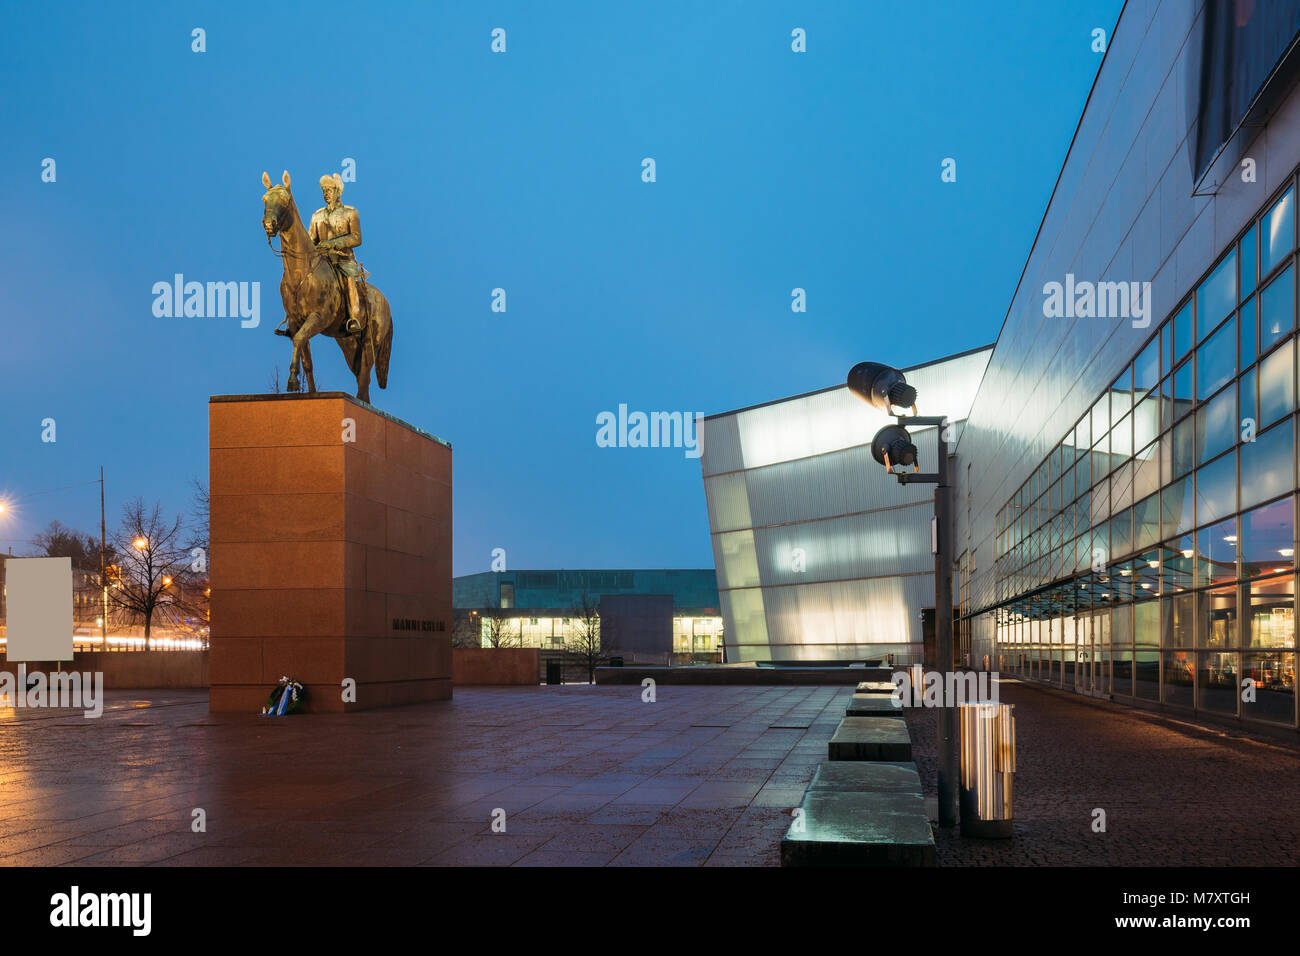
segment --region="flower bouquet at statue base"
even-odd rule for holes
[[[261,711],[261,715],[274,716],[282,716],[295,713],[301,710],[306,694],[305,687],[298,681],[286,676],[280,678],[278,685],[272,689],[266,704]]]

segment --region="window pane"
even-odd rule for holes
[[[1191,534],[1165,542],[1162,551],[1162,572],[1165,592],[1184,590],[1192,588],[1195,547]]]
[[[1137,698],[1155,700],[1159,698],[1159,685],[1158,681],[1160,652],[1156,650],[1134,650],[1134,693]]]
[[[1175,361],[1188,353],[1193,344],[1193,300],[1189,299],[1185,306],[1175,317],[1172,324],[1174,332],[1173,341],[1173,357]]]
[[[1196,472],[1197,517],[1200,523],[1208,523],[1222,518],[1236,511],[1237,497],[1236,454],[1231,452]]]
[[[1257,281],[1257,256],[1258,232],[1254,225],[1240,241],[1240,295],[1245,296],[1251,294],[1255,289]]]
[[[1132,439],[1132,415],[1126,415],[1113,429],[1111,439],[1111,451],[1113,463],[1116,467],[1131,456],[1133,448]]]
[[[1208,340],[1199,347],[1197,355],[1198,380],[1197,387],[1199,399],[1203,400],[1212,395],[1236,375],[1236,318],[1230,320]]]
[[[1216,652],[1203,652],[1198,655],[1199,662],[1198,679],[1198,708],[1226,714],[1235,714],[1237,710],[1238,655],[1234,653]]]
[[[1109,431],[1095,446],[1091,454],[1091,473],[1093,486],[1098,485],[1101,481],[1110,471],[1109,438]]]
[[[1257,299],[1253,296],[1242,306],[1238,320],[1240,344],[1240,367],[1248,367],[1253,363],[1258,354],[1257,345]]]
[[[1294,190],[1291,189],[1280,199],[1263,219],[1260,239],[1261,245],[1261,275],[1265,275],[1290,252],[1294,244]]]
[[[1254,701],[1242,701],[1242,716],[1252,718],[1290,724],[1294,721],[1295,703],[1296,656],[1294,652],[1273,652],[1267,653],[1242,654],[1241,678],[1253,680],[1256,690]]]
[[[1200,635],[1198,641],[1200,646],[1217,649],[1237,648],[1237,599],[1235,586],[1211,589],[1200,593],[1198,599],[1202,610]]]
[[[1271,283],[1264,289],[1259,298],[1260,324],[1263,334],[1263,347],[1267,347],[1290,332],[1294,326],[1294,298],[1293,267],[1288,267]]]
[[[1112,426],[1117,425],[1121,419],[1128,415],[1132,407],[1131,365],[1130,368],[1113,383],[1111,389],[1111,420]]]
[[[1258,421],[1259,417],[1257,395],[1257,369],[1252,368],[1239,379],[1239,413],[1241,417],[1241,427],[1244,433],[1249,421],[1252,433],[1258,430]]]
[[[1197,290],[1197,310],[1198,341],[1203,338],[1237,306],[1236,269],[1236,252],[1234,248],[1221,262]]]
[[[1158,391],[1161,409],[1161,431],[1168,430],[1175,416],[1174,411],[1175,407],[1172,399],[1173,383],[1172,376],[1168,376],[1162,381]]]
[[[1239,545],[1243,564],[1243,575],[1252,577],[1283,570],[1293,565],[1294,551],[1294,523],[1292,497],[1288,497],[1250,512],[1242,517],[1242,540]]]
[[[1198,568],[1198,584],[1212,584],[1237,580],[1236,558],[1238,538],[1236,517],[1226,521],[1202,528],[1197,534]]]
[[[1165,654],[1163,697],[1164,703],[1188,707],[1193,706],[1193,686],[1194,676],[1193,672],[1194,654],[1185,652],[1170,652]]]
[[[1146,552],[1133,562],[1135,582],[1134,592],[1135,598],[1151,598],[1155,597],[1159,589],[1160,550],[1151,550]],[[1153,639],[1158,641],[1158,633]]]
[[[1193,378],[1193,361],[1189,359],[1175,372],[1174,383],[1175,418],[1189,410],[1193,404],[1194,397]]]
[[[1198,464],[1203,464],[1235,444],[1237,436],[1236,409],[1236,389],[1228,388],[1198,410],[1194,418],[1195,422],[1196,460]]]
[[[1259,427],[1266,427],[1294,409],[1294,377],[1293,342],[1288,342],[1272,353],[1260,363],[1259,381],[1260,389],[1260,414]]]
[[[1153,391],[1144,399],[1138,403],[1133,416],[1133,423],[1134,435],[1133,442],[1135,448],[1144,448],[1154,440],[1159,433],[1159,395]]]
[[[1185,419],[1174,427],[1173,434],[1170,478],[1179,478],[1195,465],[1195,449],[1196,417],[1192,416]]]
[[[1163,599],[1164,647],[1168,648],[1193,647],[1193,622],[1194,596],[1190,593]]]
[[[1139,502],[1134,507],[1134,547],[1139,548],[1147,548],[1160,538],[1160,518],[1159,495],[1153,495]]]
[[[1098,442],[1110,429],[1109,391],[1098,400],[1093,408],[1091,416],[1091,428],[1093,443]]]
[[[1193,485],[1192,476],[1174,482],[1161,492],[1162,508],[1162,535],[1169,536],[1183,533],[1193,527],[1193,505],[1192,494]]]
[[[1247,508],[1294,489],[1295,457],[1292,420],[1288,419],[1256,437],[1256,441],[1243,443],[1241,449],[1241,464],[1243,479],[1241,491],[1241,508]]]
[[[1250,596],[1251,602],[1249,632],[1243,634],[1247,648],[1294,648],[1294,579],[1290,574],[1280,577],[1257,580],[1251,583]]]
[[[1111,477],[1111,508],[1112,514],[1116,514],[1123,509],[1129,508],[1133,502],[1133,473],[1134,463],[1130,460]]]
[[[1159,477],[1159,463],[1158,446],[1153,444],[1139,452],[1134,460],[1133,483],[1133,490],[1132,495],[1135,500],[1142,499],[1158,490],[1160,484]]]
[[[1147,346],[1138,357],[1134,365],[1134,387],[1138,395],[1155,387],[1159,380],[1160,339],[1157,335]]]
[[[1160,638],[1159,629],[1159,619],[1160,602],[1155,601],[1140,602],[1135,605],[1135,642],[1138,647],[1158,647]]]

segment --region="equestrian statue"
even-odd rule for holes
[[[365,281],[367,273],[355,257],[354,249],[362,243],[357,209],[340,203],[344,185],[337,174],[320,177],[320,184],[326,205],[313,214],[309,228],[304,227],[290,189],[290,175],[284,170],[281,185],[274,185],[266,172],[262,174],[264,213],[262,223],[269,246],[278,234],[283,271],[280,289],[286,318],[276,332],[292,338],[293,347],[287,392],[300,392],[299,367],[304,369],[307,393],[316,392],[309,339],[320,333],[335,338],[357,382],[357,398],[368,403],[372,367],[380,388],[386,388],[393,332],[389,303],[379,289]]]

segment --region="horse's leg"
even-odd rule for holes
[[[305,356],[305,365],[310,391],[315,391],[308,343],[311,337],[319,333],[329,326],[331,320],[320,312],[311,312],[293,334],[295,364],[291,376],[292,391],[297,391],[297,363],[300,356]]]
[[[310,345],[310,341],[304,341],[302,348],[302,355],[303,369],[305,373],[307,388],[307,393],[316,393],[316,387],[314,381],[313,368]]]
[[[299,342],[290,320],[288,324],[292,346],[289,377],[286,383],[285,390],[292,393],[300,391],[299,376],[300,357],[301,353]]]
[[[290,373],[285,386],[285,390],[292,393],[300,391],[299,376],[299,350],[295,343],[292,350]]]

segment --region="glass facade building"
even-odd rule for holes
[[[1297,345],[1296,340],[1296,185],[1293,180],[1275,195],[1219,260],[999,511],[996,523],[999,667],[1090,692],[1159,701],[1211,712],[1295,724],[1295,626]]]
[[[921,658],[923,639],[921,610],[934,607],[934,560],[931,544],[934,487],[900,484],[871,459],[870,442],[879,429],[893,420],[858,399],[843,384],[831,388],[704,418],[701,464],[716,566],[728,661],[821,661],[879,659],[904,664]],[[991,349],[986,347],[906,369],[909,380],[922,391],[921,412],[945,415],[954,423],[950,441],[958,434],[987,364]],[[935,429],[917,428],[911,434],[923,457],[935,454]]]
[[[1296,728],[1296,530],[1300,345],[1297,341],[1297,171],[1300,166],[1300,20],[1276,3],[1237,5],[1153,0],[1124,6],[957,445],[958,646],[969,649],[973,663],[1077,692],[1257,727]],[[1048,307],[1049,290],[1086,284],[1099,292],[1086,308]],[[1132,290],[1128,310],[1100,307],[1111,282]],[[1222,58],[1231,48],[1249,52],[1249,69],[1234,69]]]

